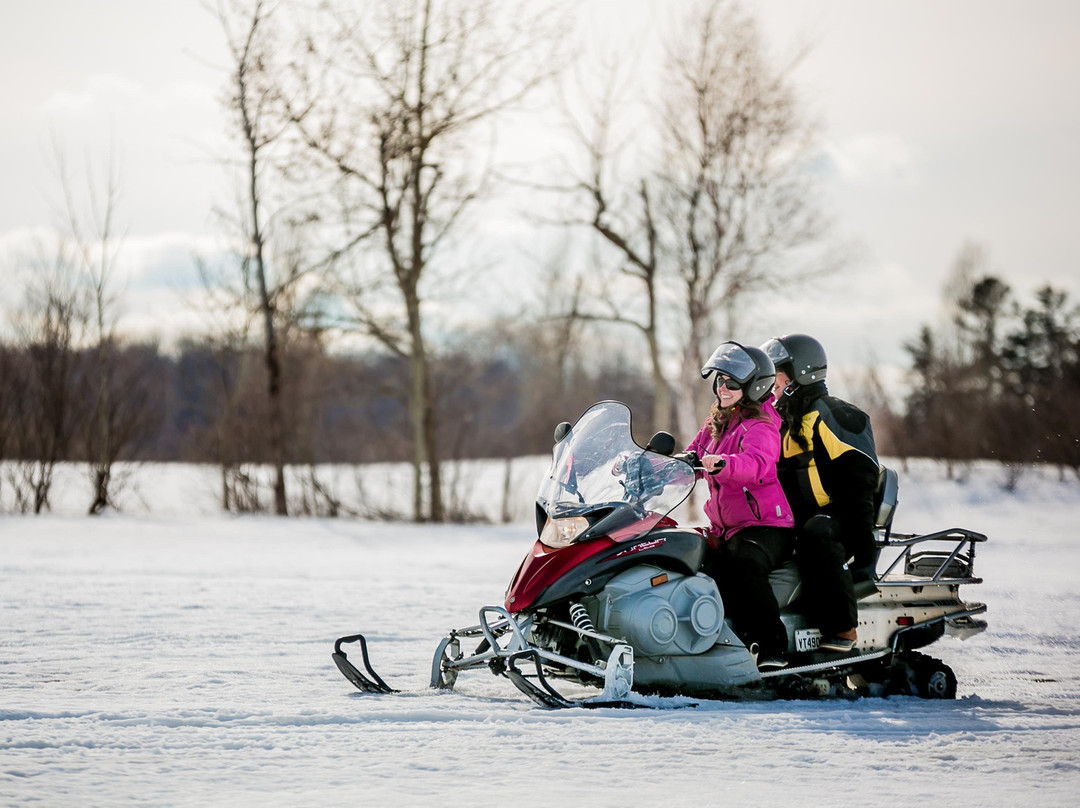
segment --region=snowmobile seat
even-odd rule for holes
[[[877,488],[875,493],[876,525],[880,543],[886,543],[891,533],[891,529],[896,507],[898,503],[898,474],[892,469],[881,465]]]
[[[781,566],[773,570],[768,576],[768,580],[778,604],[779,608],[783,609],[795,601],[801,593],[801,578],[797,564],[794,559],[790,559]]]

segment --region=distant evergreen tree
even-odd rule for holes
[[[917,337],[903,345],[910,358],[911,388],[906,398],[902,435],[896,441],[904,456],[923,455],[946,460],[952,477],[954,463],[989,457],[1004,462],[1010,471],[1006,486],[1014,487],[1025,464],[1038,460],[1073,469],[1080,477],[1080,431],[1074,415],[1080,410],[1080,308],[1071,304],[1066,292],[1047,285],[1037,290],[1035,306],[1026,309],[1014,300],[1009,286],[994,275],[973,276],[975,248],[968,244],[958,260],[958,270],[948,292],[955,310],[948,330],[937,331],[924,324]]]

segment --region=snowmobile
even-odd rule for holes
[[[548,708],[646,705],[645,696],[685,696],[693,698],[797,698],[905,694],[929,698],[955,698],[958,680],[948,665],[918,651],[948,634],[964,640],[984,630],[985,604],[961,601],[959,587],[982,582],[974,574],[975,549],[987,536],[957,527],[924,535],[892,533],[899,479],[893,469],[881,469],[877,497],[878,561],[867,580],[858,582],[858,642],[844,655],[818,649],[821,633],[802,608],[798,564],[792,559],[769,577],[788,636],[787,668],[759,671],[755,646],[745,644],[728,618],[716,583],[702,572],[707,546],[704,530],[680,526],[671,515],[689,496],[699,472],[674,453],[674,437],[660,431],[642,448],[632,437],[630,408],[609,400],[591,406],[574,425],[563,423],[556,429],[552,463],[536,495],[537,540],[511,580],[503,604],[481,607],[477,625],[452,630],[437,646],[431,666],[431,688],[452,689],[461,673],[482,668],[506,678],[537,704]],[[372,668],[365,638],[358,634],[337,639],[332,657],[344,676],[363,692],[394,692]],[[359,642],[364,672],[354,666],[341,646]]]

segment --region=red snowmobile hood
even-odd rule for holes
[[[531,606],[549,586],[586,559],[604,551],[616,544],[615,540],[603,536],[559,549],[550,548],[537,540],[517,571],[507,591],[504,605],[508,612],[516,613]]]
[[[533,605],[546,589],[584,561],[616,545],[646,537],[653,527],[675,527],[677,522],[668,517],[652,513],[648,518],[633,523],[616,530],[609,536],[601,536],[562,548],[551,548],[537,540],[517,571],[507,591],[504,606],[511,613],[516,613]]]

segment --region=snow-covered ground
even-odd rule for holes
[[[513,525],[429,527],[345,520],[213,516],[213,480],[177,467],[143,470],[139,506],[95,520],[76,515],[83,505],[61,508],[61,515],[0,518],[0,805],[361,805],[562,804],[596,806],[709,805],[1075,806],[1080,803],[1080,541],[1080,484],[1046,468],[1026,475],[1012,496],[1000,491],[1001,469],[978,466],[964,485],[946,481],[937,465],[922,462],[902,476],[897,529],[908,531],[964,526],[987,533],[976,567],[986,582],[965,595],[989,604],[988,631],[963,643],[947,637],[929,650],[955,668],[960,696],[954,703],[901,697],[843,702],[713,703],[677,710],[546,711],[531,704],[506,681],[486,674],[463,675],[454,693],[426,691],[434,644],[449,628],[475,623],[479,605],[501,602],[505,585],[534,538],[527,503],[539,477],[515,483],[523,492]],[[363,696],[340,676],[330,659],[334,637],[357,631],[368,633],[377,668],[403,695]],[[502,491],[501,467],[471,495],[497,501]]]

